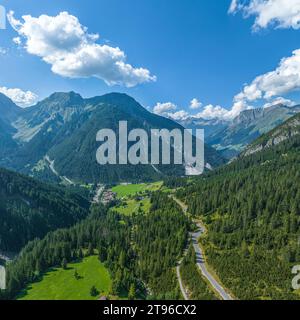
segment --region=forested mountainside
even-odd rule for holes
[[[183,215],[180,207],[166,194],[157,191],[151,198],[151,211],[149,215],[137,215],[134,219],[134,225],[136,225],[136,231],[133,235],[135,252],[137,257],[135,266],[138,277],[144,281],[149,289],[151,297],[158,300],[171,299],[177,299],[180,297],[178,281],[176,277],[175,268],[186,246],[188,239],[188,233],[190,226],[190,222],[187,217]]]
[[[41,240],[35,240],[26,245],[17,258],[7,265],[7,290],[2,293],[2,298],[14,298],[29,284],[40,279],[49,268],[58,266],[73,261],[80,261],[84,255],[88,256],[97,253],[100,261],[104,263],[109,270],[113,281],[111,291],[112,295],[117,296],[123,292],[128,292],[133,285],[136,289],[137,296],[141,298],[166,299],[176,299],[180,297],[180,293],[175,271],[175,266],[181,257],[187,242],[189,226],[190,223],[173,200],[163,193],[157,192],[151,196],[151,208],[150,213],[130,216],[124,216],[101,206],[93,206],[90,214],[87,218],[68,229],[62,229],[48,233],[46,237]]]
[[[190,212],[195,216],[200,216],[208,227],[208,236],[203,242],[209,262],[217,272],[225,286],[231,290],[238,299],[299,299],[299,295],[294,292],[291,284],[293,276],[291,272],[293,266],[300,263],[300,248],[299,244],[300,228],[300,135],[292,135],[286,140],[252,155],[239,159],[215,172],[194,180],[192,184],[183,188],[178,192],[178,196],[189,205]],[[284,134],[288,122],[270,134]]]
[[[35,106],[22,110],[16,106],[6,98],[5,110],[11,110],[10,116],[5,116],[8,125],[14,130],[10,133],[6,132],[6,144],[15,143],[13,151],[3,146],[0,156],[0,165],[30,175],[43,179],[59,182],[61,179],[66,181],[103,183],[154,180],[160,179],[164,174],[180,176],[184,174],[184,165],[159,166],[155,168],[150,165],[136,166],[129,165],[101,166],[96,162],[96,152],[100,144],[96,139],[96,135],[99,130],[109,128],[118,133],[119,121],[128,121],[128,131],[139,128],[144,129],[149,133],[151,129],[179,129],[183,132],[183,127],[170,119],[153,114],[141,106],[137,101],[125,94],[115,93],[89,99],[84,99],[78,94],[71,92],[69,93],[55,93]],[[212,168],[224,163],[224,158],[210,146],[205,146],[206,161]],[[0,122],[0,135],[2,134]],[[0,113],[0,121],[3,117]]]
[[[0,168],[0,251],[19,251],[28,241],[32,240],[36,237],[44,237],[47,232],[58,228],[67,227],[86,217],[88,213],[89,202],[80,196],[69,192],[63,188],[59,188],[42,183],[28,177]]]
[[[189,298],[192,300],[216,300],[218,299],[216,295],[213,291],[208,285],[206,281],[201,277],[199,270],[197,266],[197,257],[194,249],[191,243],[187,252],[183,259],[180,269],[182,280],[189,293]]]

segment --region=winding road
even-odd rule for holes
[[[197,265],[202,274],[207,280],[210,284],[216,293],[220,296],[222,300],[234,300],[226,291],[216,278],[211,274],[207,268],[203,252],[198,242],[199,238],[204,234],[205,230],[203,226],[200,221],[195,222],[198,229],[191,234],[191,238],[196,255]],[[181,291],[185,299],[185,300],[189,300],[186,294],[186,291],[183,285],[180,274],[180,263],[177,269],[177,275],[180,286]],[[188,207],[183,203],[179,200],[174,197],[173,199],[177,202],[182,209],[186,215]]]
[[[214,289],[222,299],[223,300],[233,300],[233,299],[226,291],[223,287],[213,276],[208,270],[206,266],[206,264],[202,250],[198,242],[199,239],[204,232],[204,229],[200,222],[197,223],[198,230],[192,234],[192,240],[194,249],[196,254],[197,264],[197,265],[200,270],[202,274],[209,282]]]
[[[180,267],[181,263],[178,263],[180,264],[176,267],[176,271],[178,280],[180,287],[181,292],[184,299],[185,300],[189,300],[189,298],[185,288],[183,284],[182,279],[180,273]]]

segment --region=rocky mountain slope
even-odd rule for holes
[[[245,151],[240,155],[241,157],[248,156],[269,148],[276,146],[284,141],[292,139],[295,136],[300,134],[300,114],[298,114],[288,120],[281,125],[275,128],[268,133],[263,135],[247,147]]]

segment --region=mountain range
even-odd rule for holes
[[[126,94],[114,93],[87,99],[74,92],[57,92],[33,106],[25,109],[20,108],[4,95],[0,93],[0,166],[15,170],[28,175],[42,179],[69,184],[80,182],[90,183],[133,182],[161,179],[163,175],[173,175],[180,176],[184,175],[184,166],[160,166],[142,165],[134,166],[130,165],[100,166],[96,161],[96,151],[99,144],[96,141],[96,134],[100,129],[109,128],[117,131],[119,122],[127,119],[129,131],[135,128],[143,128],[149,133],[151,129],[193,129],[200,128],[205,129],[205,160],[208,168],[214,168],[237,156],[242,152],[256,139],[282,123],[300,111],[300,106],[290,107],[280,104],[269,107],[243,111],[232,121],[216,119],[207,120],[203,119],[190,118],[178,123],[172,120],[152,113],[145,109],[135,100]]]
[[[223,285],[238,299],[299,299],[291,287],[291,266],[300,263],[300,252],[297,240],[300,231],[299,214],[300,193],[299,182],[300,116],[297,106],[292,109],[278,104],[270,109],[249,111],[243,113],[231,123],[248,129],[254,126],[279,124],[250,143],[244,142],[245,148],[233,161],[194,179],[175,178],[174,174],[180,175],[178,168],[167,168],[165,172],[171,174],[177,187],[176,197],[188,205],[192,215],[202,220],[209,235],[203,245],[209,265],[215,270]],[[188,223],[169,195],[162,192],[153,193],[152,200],[159,210],[150,214],[145,213],[120,223],[118,214],[96,205],[90,206],[90,202],[81,195],[73,193],[71,188],[56,186],[4,169],[0,169],[0,253],[23,251],[8,266],[8,297],[14,298],[29,284],[40,279],[40,275],[52,267],[77,260],[82,254],[82,248],[98,247],[104,252],[117,252],[104,255],[112,259],[106,266],[119,266],[120,261],[134,261],[131,268],[143,265],[145,274],[152,279],[153,266],[139,261],[136,255],[131,255],[132,233],[132,223],[139,223],[138,236],[134,233],[136,240],[146,244],[140,252],[146,253],[155,266],[169,260],[155,247],[152,255],[148,244],[154,242],[163,249],[167,240],[174,245],[178,242],[167,235],[172,234],[182,238],[182,251],[185,247],[184,232],[176,227],[186,228],[185,232],[188,236]],[[151,167],[134,169],[127,166],[114,169],[102,168],[98,172],[90,155],[95,152],[95,134],[99,129],[109,127],[116,130],[119,120],[128,120],[129,127],[158,128],[182,128],[179,124],[148,112],[133,99],[125,95],[112,94],[85,100],[80,95],[73,93],[56,93],[35,106],[25,110],[19,109],[6,98],[1,99],[13,109],[2,109],[0,130],[3,141],[3,161],[23,171],[47,180],[69,183],[81,181],[121,181],[125,177],[133,181],[139,174],[142,179],[156,179],[150,170],[159,173]],[[209,160],[222,165],[223,160],[213,148],[206,146]],[[124,260],[119,258],[119,252],[129,253]],[[165,186],[173,188],[165,179]],[[159,286],[159,292],[164,292],[165,288]],[[229,127],[219,129],[228,132]],[[178,253],[173,260],[176,265]],[[157,236],[156,232],[164,237]]]
[[[252,142],[263,134],[268,132],[288,119],[300,111],[300,105],[289,107],[282,104],[278,104],[267,108],[259,108],[242,111],[237,117],[230,121],[228,120],[213,119],[207,120],[194,118],[192,117],[179,123],[186,127],[197,128],[205,128],[205,141],[217,150],[221,152],[222,156],[229,160],[235,157],[245,149]]]
[[[156,180],[165,175],[184,175],[184,166],[173,165],[165,166],[138,165],[134,166],[130,165],[100,166],[96,161],[96,151],[98,147],[96,140],[96,134],[101,129],[109,128],[117,132],[119,121],[128,121],[128,131],[137,128],[142,128],[149,133],[151,129],[176,129],[185,130],[181,125],[169,119],[153,114],[141,106],[137,101],[125,94],[113,93],[84,100],[78,93],[70,92],[68,93],[55,93],[32,107],[24,109],[19,108],[10,100],[3,96],[0,101],[1,109],[5,109],[4,113],[0,115],[0,119],[3,123],[3,129],[0,125],[0,135],[4,137],[0,161],[0,165],[32,176],[57,182],[61,181],[67,183],[80,182],[99,183]],[[224,163],[223,157],[210,146],[205,146],[206,163],[210,169]]]

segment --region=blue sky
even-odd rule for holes
[[[169,103],[165,110],[171,111],[170,103],[176,105],[178,112],[182,109],[190,113],[201,113],[206,106],[212,104],[207,114],[216,113],[220,117],[224,115],[223,108],[230,110],[234,104],[233,100],[236,95],[243,92],[244,85],[252,83],[256,77],[274,71],[279,66],[281,59],[291,57],[293,51],[300,47],[299,28],[289,24],[284,25],[280,17],[275,17],[276,25],[272,24],[260,25],[254,30],[252,26],[261,13],[245,7],[233,8],[236,14],[228,14],[231,0],[118,0],[101,0],[97,1],[87,0],[68,1],[64,0],[6,0],[0,1],[7,11],[14,10],[14,18],[23,23],[22,15],[29,15],[36,18],[43,14],[54,17],[65,11],[78,18],[81,25],[88,28],[87,34],[99,34],[100,38],[94,42],[114,48],[119,47],[126,55],[126,62],[134,68],[142,68],[150,72],[133,81],[140,82],[131,88],[123,84],[110,86],[101,79],[90,76],[86,77],[76,75],[76,79],[68,77],[65,70],[54,73],[51,69],[52,65],[42,60],[45,56],[29,52],[25,48],[27,37],[13,29],[8,22],[6,30],[0,30],[0,83],[0,87],[20,89],[33,92],[41,99],[56,91],[75,91],[86,97],[98,95],[113,91],[125,92],[133,96],[145,106],[153,107],[158,103]],[[298,87],[280,90],[269,98],[247,99],[244,94],[239,100],[247,100],[241,109],[273,102],[278,98],[292,99],[298,103]],[[196,110],[189,110],[190,102],[194,97],[204,105]],[[271,90],[261,88],[264,84],[255,84],[264,95]],[[23,43],[18,46],[11,40],[19,36]],[[243,15],[247,9],[250,16],[246,19]]]

